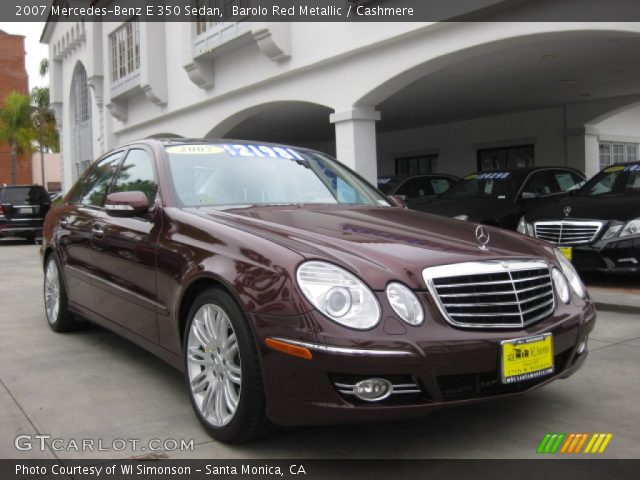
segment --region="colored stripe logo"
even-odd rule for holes
[[[538,446],[536,452],[543,454],[554,454],[558,453],[565,454],[577,454],[581,453],[588,454],[599,454],[604,453],[614,435],[610,433],[547,433]]]

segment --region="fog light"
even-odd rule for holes
[[[383,400],[391,394],[393,387],[391,383],[388,380],[380,378],[373,378],[369,379],[363,380],[355,384],[354,389],[354,395],[361,400],[369,402],[374,402]]]

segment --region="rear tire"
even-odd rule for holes
[[[61,269],[54,253],[51,253],[46,260],[44,274],[44,283],[43,287],[45,314],[50,328],[54,331],[59,333],[76,330],[82,326],[75,318],[68,308],[68,303],[64,280],[61,274]]]
[[[227,292],[217,288],[208,288],[197,296],[189,311],[184,338],[184,356],[186,384],[195,413],[205,430],[215,439],[227,443],[240,443],[250,441],[266,435],[275,428],[266,416],[264,388],[258,354],[251,329],[244,314],[233,298]]]

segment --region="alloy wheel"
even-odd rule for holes
[[[208,303],[203,305],[195,312],[189,331],[187,343],[187,369],[190,390],[201,415],[211,425],[221,427],[228,424],[233,418],[238,408],[242,382],[241,361],[237,337],[228,315],[220,306]]]
[[[58,317],[60,306],[60,281],[58,269],[56,263],[52,258],[47,262],[47,266],[45,275],[44,294],[45,310],[48,322],[54,324]]]

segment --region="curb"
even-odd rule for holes
[[[594,301],[595,306],[598,311],[606,311],[622,313],[640,314],[640,306],[635,306],[616,304]]]

